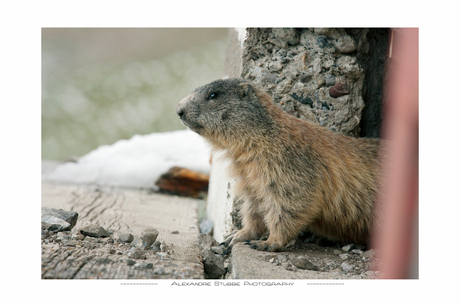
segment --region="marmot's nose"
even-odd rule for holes
[[[185,109],[186,105],[189,100],[189,96],[188,96],[184,98],[183,98],[176,107],[176,112],[178,116],[182,119],[183,115],[184,117]]]
[[[179,117],[182,118],[184,114],[184,110],[181,105],[177,105],[176,108],[176,112]]]

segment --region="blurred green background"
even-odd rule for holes
[[[42,28],[42,159],[61,161],[69,156],[81,156],[101,145],[111,144],[120,139],[128,139],[137,134],[185,129],[176,115],[174,110],[178,102],[195,88],[211,81],[222,77],[226,51],[228,29],[195,28],[153,28],[149,29],[131,28],[120,29],[114,28],[93,29],[64,28]]]

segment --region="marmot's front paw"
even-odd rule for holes
[[[266,251],[273,252],[281,250],[283,246],[281,244],[274,242],[276,243],[270,243],[267,241],[257,240],[253,240],[246,243],[244,243],[250,245],[251,248],[262,251]]]

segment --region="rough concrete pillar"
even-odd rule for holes
[[[286,112],[300,118],[316,122],[321,125],[344,135],[368,137],[380,137],[380,124],[382,119],[381,106],[387,45],[387,29],[286,28],[247,28],[247,29],[230,29],[227,61],[225,67],[225,77],[239,77],[256,82],[273,97],[276,104]],[[208,202],[208,217],[214,221],[214,236],[218,241],[222,241],[223,235],[231,230],[231,226],[240,225],[237,213],[239,204],[232,192],[233,183],[226,172],[226,165],[219,155],[214,155]]]

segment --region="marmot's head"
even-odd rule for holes
[[[266,126],[270,121],[268,114],[262,104],[259,96],[265,94],[260,92],[254,85],[243,79],[220,79],[198,88],[186,97],[180,101],[176,108],[176,112],[184,124],[192,130],[205,137],[210,136],[232,136],[243,133]]]

